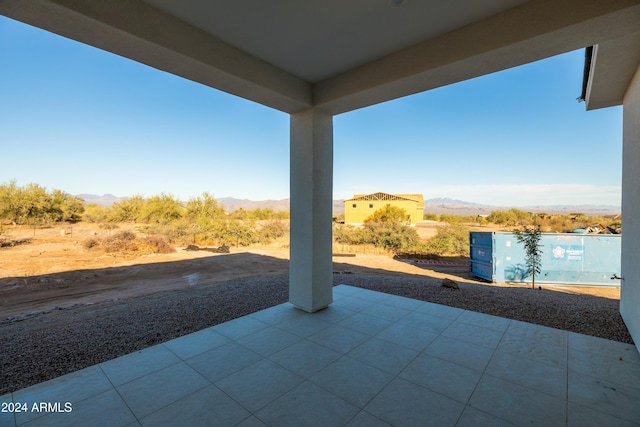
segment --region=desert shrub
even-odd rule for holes
[[[532,213],[524,211],[514,208],[507,210],[499,210],[493,211],[487,216],[486,220],[490,222],[495,224],[508,226],[525,225],[532,223],[534,220],[534,216]]]
[[[454,224],[471,223],[477,221],[477,216],[471,215],[460,215],[444,213],[440,215],[439,222],[445,222],[450,224]]]
[[[374,241],[373,242],[376,246],[397,252],[402,250],[406,250],[417,245],[420,239],[415,229],[397,224],[381,224],[371,224],[367,226],[371,230]]]
[[[162,237],[154,236],[151,236],[140,239],[138,246],[138,252],[147,253],[167,254],[176,252],[175,248],[165,241]]]
[[[185,246],[189,244],[209,245],[246,246],[256,243],[268,244],[274,240],[283,237],[288,231],[288,225],[285,221],[275,220],[257,224],[253,221],[244,221],[231,218],[215,219],[202,216],[197,221],[191,218],[180,219],[164,224],[149,224],[139,229],[144,233],[150,236],[160,236],[173,245]]]
[[[171,244],[185,245],[190,243],[190,236],[192,231],[187,223],[177,221],[166,224],[152,224],[141,227],[139,231],[149,236],[160,236]]]
[[[260,243],[267,244],[273,241],[286,235],[288,229],[287,225],[282,221],[276,220],[265,223],[261,226],[258,232],[258,239]]]
[[[230,217],[233,219],[248,221],[280,220],[289,219],[289,212],[285,211],[275,211],[270,208],[259,208],[251,210],[247,210],[243,208],[239,208],[231,213]]]
[[[64,221],[71,222],[76,222],[81,219],[81,215],[84,210],[82,199],[68,194],[60,190],[49,191],[45,188],[37,184],[31,183],[24,186],[17,186],[17,181],[13,180],[6,184],[0,184],[0,220],[6,220],[12,223],[21,225],[28,224],[34,226]]]
[[[334,239],[336,243],[354,245],[370,245],[392,251],[397,253],[407,251],[419,245],[420,239],[415,229],[413,228],[394,223],[367,223],[363,227],[341,226],[334,228]]]
[[[215,236],[219,243],[219,244],[227,246],[248,246],[258,241],[258,234],[255,225],[252,223],[247,223],[243,221],[235,220],[230,220],[219,225],[215,231]]]
[[[86,249],[91,249],[99,246],[100,245],[100,241],[98,239],[94,238],[90,238],[86,240],[85,240],[83,244],[83,247]]]
[[[103,223],[107,221],[110,213],[110,208],[105,207],[94,204],[90,204],[85,207],[83,215],[83,220],[92,223]]]
[[[108,230],[109,234],[114,230],[118,229],[119,227],[117,224],[113,223],[103,223],[99,225],[100,230],[101,229]]]
[[[169,194],[163,193],[159,195],[153,196],[145,200],[143,205],[137,218],[147,223],[166,224],[183,217],[186,212],[185,208],[180,200]]]
[[[372,242],[370,229],[366,227],[356,227],[349,225],[342,225],[340,226],[334,227],[333,233],[333,237],[336,243],[351,245],[358,245],[371,244]]]
[[[450,225],[446,227],[439,228],[436,235],[426,241],[422,249],[425,254],[429,254],[441,256],[443,255],[462,256],[469,256],[469,230],[467,227],[459,225]]]
[[[114,203],[110,210],[108,218],[109,221],[118,222],[135,222],[140,220],[141,212],[146,199],[139,195],[135,195],[131,197]]]
[[[426,213],[423,215],[423,219],[426,220],[439,221],[439,215],[435,213]]]
[[[175,248],[168,243],[160,236],[149,236],[139,239],[133,231],[121,231],[113,235],[101,238],[91,238],[86,240],[83,244],[84,248],[90,250],[95,249],[102,250],[108,253],[130,253],[147,254],[156,253],[165,254],[175,252]]]
[[[172,223],[162,227],[162,233],[163,237],[171,243],[181,243],[186,240],[188,240],[189,234],[189,229],[187,225],[182,223]]]
[[[98,226],[101,229],[107,230],[111,230],[118,229],[119,227],[117,224],[113,223],[103,223]]]
[[[134,232],[128,231],[121,231],[113,235],[103,238],[100,242],[100,248],[108,253],[125,252],[133,252],[137,251],[136,236]]]
[[[32,239],[31,238],[21,239],[16,239],[8,238],[4,236],[0,238],[0,248],[9,247],[13,247],[30,243]]]

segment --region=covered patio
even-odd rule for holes
[[[0,414],[0,426],[72,425],[141,426],[171,425],[268,426],[383,426],[387,425],[482,426],[537,425],[544,426],[640,426],[640,356],[632,345],[344,285],[334,287],[334,303],[327,309],[310,315],[285,303],[1,397],[3,402],[59,402],[62,412],[70,401],[72,412]]]
[[[594,46],[586,68],[584,97],[588,109],[624,104],[623,167],[622,195],[625,230],[622,241],[621,312],[636,343],[640,342],[640,166],[640,0],[510,0],[443,2],[402,1],[246,2],[138,0],[0,0],[1,14],[290,114],[291,245],[290,302],[1,397],[2,402],[48,402],[73,403],[71,413],[0,413],[0,425],[380,425],[577,425],[640,425],[640,356],[634,346],[346,286],[332,288],[331,221],[333,170],[333,116],[364,107],[506,69],[576,49]]]

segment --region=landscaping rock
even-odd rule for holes
[[[459,289],[459,288],[458,284],[454,281],[450,279],[446,278],[444,278],[441,285],[442,287],[454,289]]]

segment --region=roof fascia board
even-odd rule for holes
[[[640,64],[640,31],[634,34],[594,46],[589,74],[585,99],[587,110],[591,110],[622,105],[627,90]]]
[[[598,55],[599,45],[592,46],[592,51],[590,61],[585,93],[584,100],[587,110],[589,110],[590,100],[592,99],[591,94],[593,82],[593,78],[595,73],[594,71],[597,63]]]
[[[139,0],[0,0],[0,14],[80,42],[87,44],[237,96],[289,113],[311,108],[311,84],[250,55],[178,19]]]
[[[640,21],[640,0],[533,0],[522,5],[433,39],[428,40],[314,85],[314,104],[334,114],[338,114],[506,69],[595,44],[635,32]]]

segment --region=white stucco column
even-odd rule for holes
[[[309,312],[315,312],[328,306],[332,301],[332,194],[333,172],[333,119],[331,115],[316,109],[309,109],[290,116],[290,214],[291,218],[290,249],[289,302],[299,309]]]
[[[640,69],[638,69],[625,95],[623,105],[623,138],[622,201],[622,216],[623,224],[621,262],[621,275],[623,279],[621,285],[620,312],[637,347],[640,352],[640,206]]]

